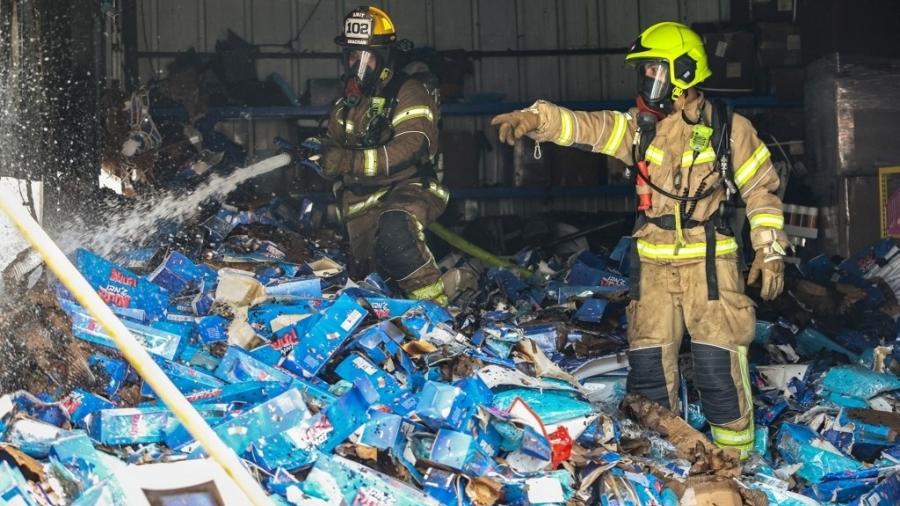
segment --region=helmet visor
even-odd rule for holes
[[[644,60],[636,63],[639,92],[648,100],[654,102],[665,98],[670,89],[669,82],[669,67],[667,61],[651,60]]]
[[[365,83],[372,82],[380,74],[383,67],[383,59],[377,52],[364,49],[356,49],[348,48],[344,53],[344,66],[347,78],[355,78],[361,83]]]

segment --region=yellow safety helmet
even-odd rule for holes
[[[393,22],[386,12],[374,6],[363,6],[352,11],[345,16],[342,34],[335,38],[335,42],[342,46],[363,46],[373,48],[390,46],[397,42],[397,36]]]
[[[708,78],[711,74],[705,49],[701,37],[695,32],[683,24],[672,22],[660,22],[643,31],[631,47],[625,58],[626,62],[634,64],[638,68],[639,92],[644,100],[651,104],[669,103],[680,96],[683,91],[696,85]]]

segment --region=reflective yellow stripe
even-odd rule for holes
[[[735,182],[739,188],[743,187],[757,172],[762,165],[771,155],[765,144],[760,144],[750,156],[735,173]]]
[[[396,127],[398,125],[409,120],[419,118],[426,118],[428,121],[433,122],[434,118],[432,111],[428,106],[415,106],[403,110],[395,114],[392,120],[392,125]]]
[[[614,155],[618,150],[620,148],[626,132],[627,122],[625,115],[620,112],[614,111],[614,125],[610,136],[606,143],[600,152],[609,155]]]
[[[377,159],[378,157],[376,149],[367,149],[363,151],[364,157],[364,176],[377,176]]]
[[[661,149],[651,145],[647,149],[645,156],[646,160],[656,165],[662,165],[664,158],[664,151]]]
[[[719,446],[737,447],[743,449],[748,449],[752,448],[754,441],[754,428],[752,423],[747,428],[740,431],[734,431],[717,426],[711,425],[711,430],[714,442]]]
[[[440,279],[434,283],[418,288],[409,292],[409,297],[418,300],[430,300],[440,298],[444,296],[444,285],[441,279]]]
[[[449,201],[449,192],[440,185],[433,183],[429,185],[428,190],[434,194],[439,198],[445,202],[445,203]]]
[[[338,119],[339,124],[343,126],[346,133],[353,133],[355,129],[355,125],[352,121],[348,120],[344,124],[344,120]]]
[[[783,229],[784,221],[784,217],[781,215],[761,213],[750,216],[749,221],[752,230],[759,227],[766,227],[780,230]]]
[[[750,414],[750,421],[746,430],[749,430],[751,442],[755,439],[754,436],[753,411],[752,390],[750,382],[750,378],[748,360],[748,348],[745,346],[739,346],[737,349],[739,367],[741,375],[742,385],[743,386],[747,410]]]
[[[380,198],[387,193],[387,189],[383,190],[380,190],[376,192],[369,196],[366,200],[350,205],[347,210],[346,217],[349,217],[362,211],[368,208],[377,203]]]
[[[694,160],[694,151],[687,151],[683,153],[681,164],[683,168],[689,167],[693,161],[694,165],[697,165],[714,161],[716,157],[715,151],[711,148],[707,148],[698,154],[696,160]]]
[[[639,239],[637,245],[638,251],[641,257],[657,260],[669,259],[673,260],[695,258],[702,258],[706,256],[706,243],[692,243],[681,246],[676,251],[676,244],[656,244],[643,240]],[[728,238],[717,241],[716,246],[716,256],[724,255],[736,252],[738,248],[735,238]]]
[[[560,134],[554,141],[555,143],[560,145],[569,146],[574,143],[574,114],[570,110],[563,108],[559,108],[560,114]]]

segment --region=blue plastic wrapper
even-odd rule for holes
[[[575,494],[572,475],[568,471],[560,470],[523,477],[515,477],[504,480],[502,492],[506,504],[513,506],[529,506],[541,504],[566,504]],[[651,502],[639,502],[634,505],[640,504],[655,504]]]
[[[482,452],[471,435],[446,429],[442,429],[437,432],[428,457],[429,461],[471,476],[482,476],[493,470],[493,460]]]
[[[163,441],[167,424],[169,423],[170,412],[165,407],[148,407],[140,408],[105,409],[95,413],[89,430],[92,438],[103,444],[111,446],[124,445],[158,443]]]
[[[159,251],[157,248],[147,247],[149,248],[138,248],[124,252],[115,259],[115,262],[130,270],[146,271],[153,267],[151,263]]]
[[[391,356],[398,352],[400,345],[405,340],[405,334],[395,325],[391,321],[386,321],[368,327],[361,330],[357,333],[352,345],[352,347],[359,350],[366,356],[376,364],[381,365]]]
[[[316,277],[309,277],[305,278],[292,278],[275,280],[265,285],[266,296],[279,298],[286,297],[308,299],[317,299],[322,297],[322,293],[321,280]]]
[[[833,452],[823,448],[827,445],[817,434],[807,427],[790,423],[782,423],[776,438],[776,446],[781,456],[790,464],[803,464],[796,475],[813,484],[821,482],[826,475],[859,469],[863,465],[854,459],[841,453],[836,448]]]
[[[900,377],[890,374],[879,373],[856,366],[840,366],[831,368],[825,375],[822,381],[823,388],[835,394],[865,400],[886,392],[900,389]]]
[[[425,383],[419,395],[419,400],[415,411],[425,424],[435,430],[442,428],[446,428],[454,430],[460,430],[471,415],[474,407],[469,399],[461,389],[451,385],[430,381]]]
[[[329,453],[360,427],[369,420],[368,411],[373,399],[367,398],[365,392],[355,385],[350,391],[303,423],[284,432],[284,436],[293,445],[293,450],[298,457],[305,456],[307,462],[312,462],[317,452]]]
[[[85,432],[77,431],[60,438],[52,444],[50,456],[74,474],[84,483],[94,483],[114,478],[113,471],[106,466],[95,449],[91,440]]]
[[[241,224],[241,216],[236,212],[223,206],[216,214],[205,221],[202,225],[209,233],[209,240],[219,243],[223,241],[237,225]]]
[[[432,467],[427,470],[422,485],[423,489],[428,495],[436,500],[443,505],[455,505],[467,500],[464,491],[465,486],[461,482],[460,475],[458,474]]]
[[[228,383],[238,383],[250,381],[269,382],[275,382],[289,384],[293,382],[294,378],[290,373],[266,364],[255,358],[239,347],[231,346],[226,352],[214,374],[214,376]]]
[[[494,394],[493,407],[507,411],[517,398],[521,398],[537,415],[547,425],[554,424],[591,414],[593,410],[589,403],[577,399],[574,393],[565,391],[549,390],[544,391],[532,389],[515,388],[499,392]]]
[[[277,396],[259,404],[222,424],[215,426],[214,430],[226,444],[240,454],[247,449],[250,443],[284,432],[309,420],[312,415],[309,411],[299,390],[292,388]]]
[[[687,405],[688,422],[694,429],[701,430],[707,425],[707,420],[702,411],[700,404],[695,403],[691,403]]]
[[[100,354],[93,354],[88,359],[88,363],[95,375],[99,377],[105,385],[105,393],[111,397],[115,395],[124,383],[129,373],[129,369],[126,363],[120,360],[113,359]]]
[[[817,330],[811,327],[806,327],[795,336],[797,352],[803,355],[810,356],[814,356],[824,350],[839,353],[845,355],[849,360],[854,361],[858,360],[859,356],[851,351],[836,343]]]
[[[157,322],[150,326],[123,319],[122,321],[138,341],[151,353],[170,360],[174,360],[186,344],[188,340],[185,334],[185,329],[169,322]],[[79,339],[113,349],[117,349],[116,344],[97,321],[86,314],[79,311],[71,313],[73,335]]]
[[[115,404],[108,400],[82,389],[75,389],[65,398],[61,402],[64,407],[67,411],[73,424],[78,427],[86,429],[90,423],[90,416],[102,410],[115,408]]]
[[[18,468],[11,467],[8,462],[0,462],[0,499],[5,504],[19,506],[38,506],[22,473]]]
[[[869,492],[860,497],[852,503],[852,506],[891,506],[897,504],[897,498],[900,497],[900,473],[896,473],[886,478]]]
[[[361,444],[383,450],[392,449],[395,445],[399,435],[402,422],[402,418],[398,415],[389,413],[377,412],[372,412],[370,421],[366,423],[363,432],[358,441]]]
[[[76,267],[112,310],[121,315],[141,320],[155,320],[163,317],[169,305],[169,297],[160,287],[144,279],[125,268],[107,260],[87,250],[77,249],[74,255]]]
[[[603,319],[608,302],[606,299],[595,299],[593,298],[585,300],[575,314],[574,319],[581,322],[600,323]]]
[[[803,491],[803,495],[814,498],[820,501],[843,504],[853,501],[874,488],[878,480],[877,476],[867,478],[825,481],[809,487],[806,487]]]
[[[163,371],[180,391],[185,394],[194,392],[200,390],[205,390],[222,386],[224,382],[214,376],[190,367],[174,362],[155,357],[155,361]],[[141,394],[146,397],[156,397],[155,393],[146,382],[142,385]]]
[[[335,455],[320,453],[315,459],[315,464],[302,485],[303,492],[331,504],[335,502],[350,505],[431,506],[441,506],[442,503],[399,481],[359,464]]]
[[[364,378],[373,385],[378,393],[380,404],[392,404],[405,390],[395,378],[376,366],[363,355],[353,352],[348,355],[335,369],[335,373],[342,379],[354,383]]]
[[[228,329],[230,322],[226,319],[217,315],[206,316],[200,319],[197,325],[200,342],[206,345],[217,342],[227,341],[228,337]]]
[[[177,251],[171,251],[162,263],[152,272],[147,277],[149,281],[165,289],[172,295],[177,295],[189,290],[198,288],[204,276],[204,271],[187,257]]]
[[[58,438],[71,433],[51,424],[26,418],[20,418],[11,423],[6,432],[5,440],[30,456],[37,458],[45,458],[49,453],[52,445]]]
[[[304,337],[302,346],[295,347],[291,354],[290,366],[286,361],[285,367],[298,374],[302,373],[308,377],[315,376],[359,325],[367,314],[366,310],[354,300],[348,296],[342,295],[329,308],[325,309],[321,315],[308,331]]]

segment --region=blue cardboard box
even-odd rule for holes
[[[120,314],[142,320],[155,320],[163,317],[169,305],[169,297],[160,287],[144,279],[125,268],[84,249],[76,249],[74,264],[109,307]]]
[[[312,326],[303,338],[303,345],[295,348],[291,354],[291,367],[285,366],[308,377],[316,376],[336,351],[341,348],[347,339],[361,323],[367,314],[366,310],[353,299],[346,295],[342,295],[328,308],[323,312],[321,316]]]

